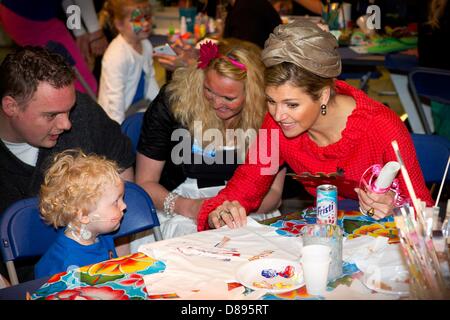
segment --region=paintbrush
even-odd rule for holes
[[[439,206],[439,202],[440,198],[444,183],[445,183],[446,178],[450,162],[450,155],[447,162],[447,163],[441,183],[440,187],[435,204],[435,207],[437,207]]]
[[[396,140],[393,140],[391,143],[392,146],[396,155],[398,161],[401,167],[401,171],[405,182],[409,193],[413,202],[414,210],[415,208],[416,220],[418,217],[419,225],[420,223],[423,230],[425,228],[425,224],[421,209],[420,201],[419,200],[416,196],[414,189],[407,170],[403,161],[400,153],[398,144]]]

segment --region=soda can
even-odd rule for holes
[[[337,203],[337,187],[329,184],[317,186],[316,193],[316,208],[317,224],[337,224],[337,210],[338,212]]]

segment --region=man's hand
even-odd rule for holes
[[[108,46],[108,43],[106,38],[101,29],[97,31],[92,33],[89,33],[89,38],[90,52],[95,56],[102,56]]]
[[[80,51],[86,62],[87,63],[89,63],[90,59],[90,52],[89,35],[86,33],[83,34],[75,39],[77,45],[80,50]]]

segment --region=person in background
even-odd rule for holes
[[[448,0],[430,0],[422,2],[420,22],[418,26],[418,43],[419,65],[425,67],[444,69],[450,70],[450,60],[445,50],[442,50],[442,42],[446,39],[450,39],[450,5],[448,4]]]
[[[70,55],[74,62],[76,68],[87,85],[89,89],[85,88],[82,82],[76,82],[76,89],[82,92],[92,92],[95,96],[97,93],[97,81],[89,68],[87,59],[90,55],[99,56],[105,51],[108,43],[99,25],[95,9],[91,0],[51,0],[39,1],[17,0],[4,0],[0,2],[0,21],[5,31],[11,38],[16,43],[21,46],[31,45],[34,46],[55,46],[51,43],[56,43],[63,46]],[[76,38],[75,42],[64,21],[58,19],[59,13],[63,7],[67,7],[72,4],[77,5],[80,9],[82,22],[88,30],[87,32],[82,28],[72,30]]]
[[[419,66],[423,67],[450,70],[450,61],[447,50],[444,50],[442,43],[450,38],[450,6],[447,0],[430,0],[421,2],[421,13],[420,22],[418,28],[418,55]],[[441,103],[435,101],[431,101],[431,108],[435,132],[440,135],[450,139],[450,118],[449,105]]]
[[[22,199],[36,196],[43,181],[43,172],[48,162],[55,154],[68,149],[79,148],[88,153],[95,153],[117,162],[124,171],[120,174],[125,180],[134,181],[133,167],[135,159],[130,140],[122,133],[119,125],[108,117],[101,107],[87,95],[75,91],[73,70],[61,56],[40,47],[23,47],[7,55],[0,66],[0,97],[1,101],[0,116],[0,213],[15,202]],[[30,279],[18,269],[20,282]],[[124,246],[124,253],[128,250]]]
[[[275,27],[281,24],[281,19],[278,13],[270,3],[268,0],[230,0],[229,3],[228,11],[225,22],[223,37],[226,38],[236,38],[254,43],[263,48],[266,40]]]
[[[291,23],[277,27],[266,42],[262,57],[265,67],[266,102],[269,110],[261,128],[270,132],[258,141],[259,145],[271,145],[274,133],[279,145],[278,155],[272,152],[271,160],[281,164],[286,162],[297,174],[308,173],[315,175],[319,172],[329,174],[339,174],[352,188],[341,188],[345,183],[338,185],[339,198],[358,199],[362,212],[376,219],[380,219],[391,214],[395,204],[395,195],[391,191],[381,194],[357,188],[360,179],[366,170],[374,164],[383,164],[397,159],[391,144],[394,139],[398,142],[403,160],[411,178],[417,197],[433,206],[433,201],[424,181],[409,132],[398,116],[387,107],[371,99],[363,92],[335,78],[341,73],[341,64],[336,38],[312,22],[297,20]],[[276,174],[262,174],[262,170],[270,165],[260,162],[255,164],[244,164],[239,167],[224,189],[215,197],[204,201],[197,217],[198,230],[217,228],[225,224],[232,228],[246,224],[246,212],[251,212],[260,205]],[[407,198],[408,194],[403,177],[399,176],[400,194]],[[305,187],[311,195],[315,195],[316,186],[310,184]]]
[[[292,15],[321,15],[322,13],[322,1],[320,0],[291,0],[292,4]]]
[[[271,0],[271,2],[274,7],[279,14],[300,16],[307,15],[322,15],[322,4],[321,0]]]
[[[239,139],[239,134],[256,133],[260,126],[265,112],[263,85],[263,67],[260,57],[260,49],[254,44],[236,40],[226,39],[217,46],[209,42],[201,46],[198,65],[192,65],[186,68],[179,68],[175,71],[172,81],[162,89],[145,114],[138,147],[136,166],[136,182],[149,193],[157,209],[164,239],[197,231],[196,222],[202,199],[212,197],[225,185],[244,158],[247,150],[246,140]],[[266,191],[263,203],[251,212],[270,213],[277,209],[280,203],[285,170],[281,170],[274,182]],[[207,132],[213,133],[220,138],[212,140],[211,136],[207,137]],[[276,210],[274,214],[258,215],[263,218],[279,214]]]
[[[151,100],[155,98],[159,91],[159,87],[156,81],[153,63],[153,48],[148,38],[152,29],[151,8],[147,0],[107,0],[101,13],[102,19],[108,20],[110,25],[119,33],[110,44],[103,57],[102,62],[98,102],[112,119],[120,123],[129,115],[136,112],[145,110]]]
[[[41,187],[39,199],[39,208],[44,221],[56,228],[65,227],[59,233],[55,241],[41,258],[35,267],[35,277],[40,278],[67,271],[72,268],[84,266],[117,257],[113,239],[110,233],[118,229],[126,207],[124,200],[124,183],[119,174],[119,169],[116,163],[94,154],[85,155],[81,150],[67,150],[54,157],[53,162],[46,172],[44,182]]]

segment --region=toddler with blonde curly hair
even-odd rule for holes
[[[69,270],[76,267],[95,263],[112,258],[117,256],[112,237],[107,234],[118,229],[126,206],[123,199],[124,193],[124,184],[119,175],[119,168],[115,162],[94,154],[85,155],[81,150],[68,150],[56,155],[51,165],[47,171],[40,192],[40,212],[45,222],[52,225],[56,228],[63,227],[56,240],[35,266],[35,277],[40,278]]]

